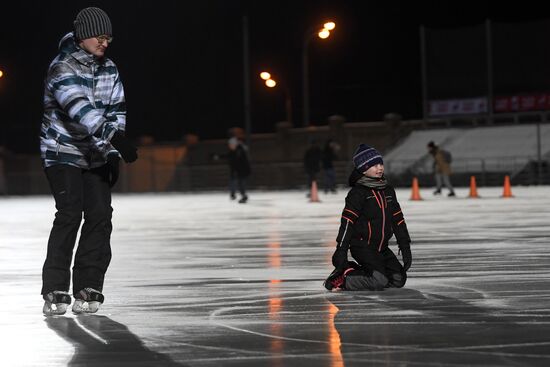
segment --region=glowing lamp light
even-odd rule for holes
[[[332,22],[328,22],[324,24],[324,29],[328,29],[326,30],[330,31],[334,30],[336,26],[334,22],[330,21]]]
[[[267,72],[261,72],[260,75],[261,79],[266,80],[266,81],[270,79],[271,78],[271,74]]]
[[[330,31],[328,29],[324,28],[318,33],[319,38],[324,39],[328,38],[330,35]]]
[[[271,88],[275,87],[277,83],[273,79],[269,79],[265,81],[266,86],[270,88]]]
[[[2,78],[4,73],[2,72],[4,71],[0,70],[0,78]]]

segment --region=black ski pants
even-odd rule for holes
[[[111,193],[109,183],[109,171],[107,165],[90,170],[86,170],[63,164],[47,167],[45,171],[55,201],[55,205],[57,210],[48,242],[47,255],[43,268],[42,278],[43,280],[42,295],[55,290],[64,291],[69,291],[70,280],[71,276],[70,269],[74,247],[82,219],[84,217],[78,245],[75,256],[72,275],[73,283],[73,294],[78,293],[82,288],[90,287],[102,292],[104,277],[111,259],[110,237],[112,230],[112,219]]]
[[[380,252],[373,246],[361,244],[359,240],[359,244],[354,245],[353,241],[350,249],[352,256],[362,268],[351,272],[346,276],[346,290],[380,290],[390,287],[400,288],[405,285],[407,277],[406,272],[393,252],[387,247]]]

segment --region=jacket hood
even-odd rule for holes
[[[348,183],[350,187],[354,187],[357,182],[363,175],[363,174],[356,169],[353,169],[348,179]]]
[[[78,46],[75,38],[73,32],[69,32],[61,38],[59,44],[59,48],[60,54],[64,56],[69,55],[76,59],[79,62],[83,64],[88,66],[96,61],[100,61],[99,60]]]

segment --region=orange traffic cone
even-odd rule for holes
[[[311,185],[310,198],[310,202],[320,202],[318,194],[318,190],[316,181],[314,180],[313,180]]]
[[[418,180],[415,176],[413,179],[412,186],[412,192],[410,200],[422,200],[421,196],[420,196]]]
[[[509,198],[513,197],[511,190],[510,178],[509,175],[506,175],[504,181],[503,195],[501,196],[504,198]]]
[[[477,188],[475,176],[471,176],[470,181],[470,192],[468,197],[471,198],[479,198],[479,196],[477,192]]]

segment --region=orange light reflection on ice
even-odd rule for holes
[[[341,343],[340,336],[335,326],[335,317],[339,310],[336,306],[331,303],[330,302],[328,312],[329,310],[329,318],[328,322],[329,330],[329,351],[331,358],[331,367],[344,367],[344,364],[341,352]]]
[[[270,242],[268,245],[269,251],[268,256],[269,266],[272,268],[280,268],[281,266],[281,259],[280,250],[281,244],[278,242]]]
[[[277,279],[271,279],[269,282],[269,295],[270,293],[268,311],[270,322],[270,332],[273,337],[271,338],[269,343],[270,351],[273,355],[271,362],[271,366],[276,367],[281,367],[284,365],[282,356],[284,352],[284,340],[277,338],[282,336],[282,325],[280,322],[281,312],[283,304],[283,300],[278,296],[281,280]]]

